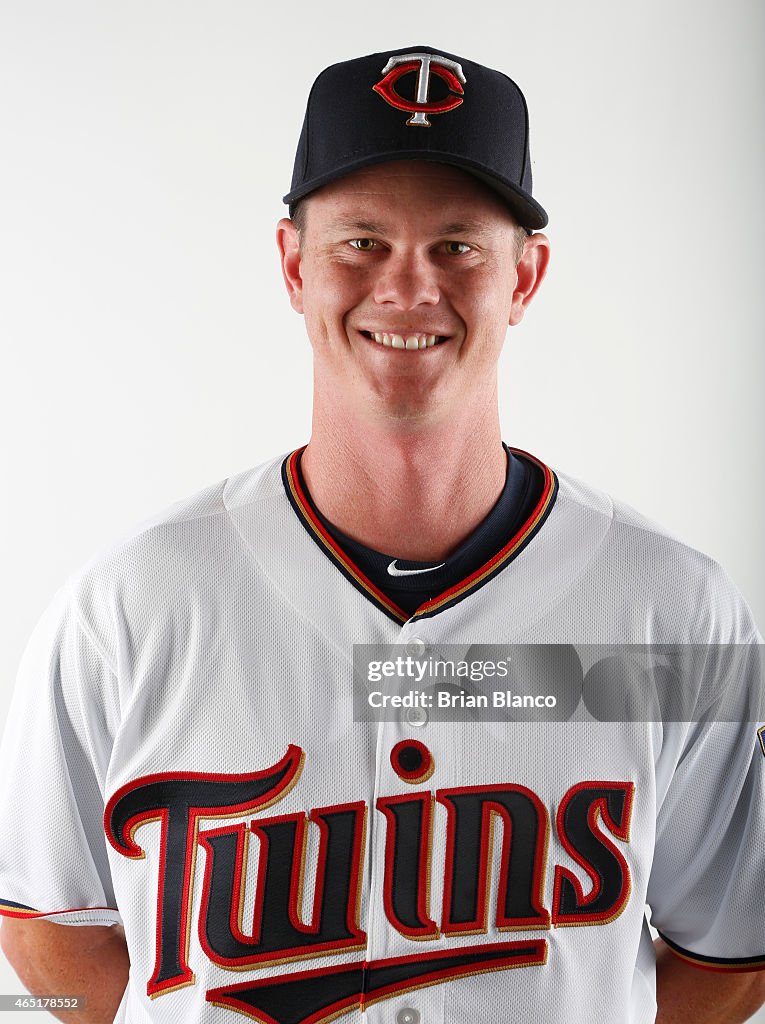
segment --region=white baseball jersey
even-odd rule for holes
[[[685,722],[596,721],[580,705],[568,721],[436,721],[426,707],[404,708],[380,722],[354,721],[354,644],[433,655],[488,644],[698,644],[758,652],[760,640],[746,606],[718,565],[603,494],[546,468],[543,495],[524,527],[487,565],[407,618],[359,572],[313,516],[294,470],[294,453],[214,485],[160,515],[87,565],[61,589],[37,626],[24,655],[0,760],[0,911],[76,925],[123,923],[130,953],[131,977],[116,1019],[131,1024],[222,1024],[243,1017],[271,1024],[315,1024],[336,1019],[369,1024],[494,1024],[497,1020],[649,1024],[655,1017],[654,955],[644,911],[679,954],[703,966],[747,971],[765,965],[761,888],[765,863],[760,658],[744,659],[742,672],[721,672],[717,656],[681,685],[691,688],[693,713]],[[722,698],[737,710],[726,722],[712,720]]]

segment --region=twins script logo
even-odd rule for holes
[[[146,993],[155,998],[196,982],[189,960],[193,908],[198,902],[197,939],[202,954],[217,967],[236,972],[270,967],[272,974],[207,990],[205,1000],[265,1024],[320,1024],[409,990],[516,967],[540,967],[547,962],[548,943],[543,936],[551,927],[604,924],[620,915],[631,894],[631,872],[620,847],[628,844],[634,787],[631,782],[596,780],[575,782],[558,800],[553,824],[565,852],[591,881],[588,893],[568,866],[548,864],[550,811],[532,790],[513,782],[410,792],[377,798],[373,808],[360,801],[276,814],[270,809],[294,789],[302,772],[306,755],[293,744],[279,761],[263,770],[237,775],[177,772],[144,775],[117,789],[105,808],[105,834],[117,853],[134,861],[138,876],[145,853],[136,836],[148,821],[161,822],[153,966]],[[368,911],[401,937],[410,952],[383,960],[369,957],[360,909],[368,814],[379,813],[385,839],[382,863],[375,868],[381,883],[380,908]],[[394,746],[390,760],[401,779],[419,787],[433,771],[433,757],[424,745],[408,739]],[[313,898],[304,900],[308,829],[320,839]],[[491,900],[491,866],[495,820],[503,829],[497,900]],[[445,859],[433,864],[432,843],[437,804],[445,811]],[[443,897],[438,921],[429,905],[433,870],[443,876]],[[490,920],[499,932],[531,931],[531,936],[508,941],[485,941]],[[317,966],[323,956],[356,953],[348,963]],[[243,909],[246,885],[253,885],[254,911],[247,921]],[[257,846],[257,868],[247,883],[247,861]],[[471,945],[451,944],[451,936],[475,935]],[[195,881],[198,852],[204,857],[203,879]],[[552,872],[549,907],[545,905],[545,876]],[[314,964],[285,970],[284,964]]]
[[[462,87],[466,80],[460,64],[447,58],[428,53],[411,53],[391,57],[382,70],[384,77],[372,88],[393,107],[413,113],[406,125],[431,127],[426,115],[445,113],[461,105],[463,101],[460,97],[465,93]],[[395,87],[400,78],[414,71],[418,71],[417,78],[416,97],[414,102],[402,96]],[[452,94],[439,101],[428,101],[431,74],[435,74],[446,83]]]

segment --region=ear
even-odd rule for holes
[[[527,307],[540,285],[546,273],[550,254],[550,244],[548,239],[544,234],[534,233],[527,238],[524,247],[524,252],[516,268],[517,280],[513,295],[509,320],[509,324],[514,327],[521,322]]]
[[[298,313],[303,314],[302,293],[301,260],[297,229],[292,221],[287,218],[282,218],[277,225],[276,240],[280,255],[282,273],[292,307]]]

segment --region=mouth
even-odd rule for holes
[[[434,347],[448,340],[448,336],[415,332],[400,333],[384,332],[374,332],[366,330],[359,331],[365,338],[382,346],[402,350],[417,351]]]

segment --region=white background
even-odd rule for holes
[[[0,415],[1,721],[25,639],[57,585],[97,549],[170,502],[309,439],[311,363],[302,323],[284,296],[273,241],[310,83],[327,63],[389,48],[427,44],[502,69],[520,82],[530,105],[536,195],[549,212],[553,259],[549,277],[523,325],[510,332],[500,371],[505,440],[616,494],[721,561],[763,622],[763,296],[763,7],[757,0],[650,0],[628,5],[596,0],[359,3],[341,0],[267,7],[251,2],[5,0],[0,10]],[[0,992],[22,990],[9,969],[0,963]]]

